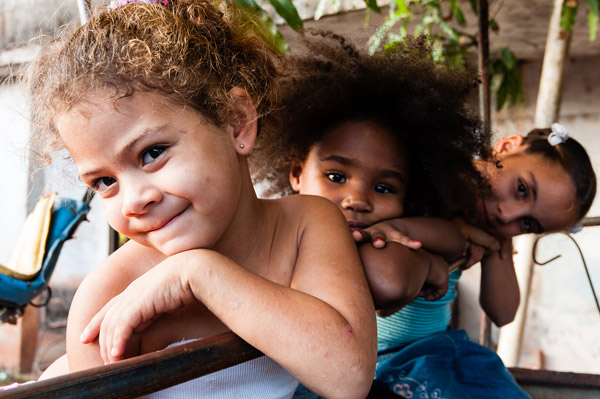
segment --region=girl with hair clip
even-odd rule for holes
[[[453,271],[448,278],[448,264],[459,258],[466,268],[482,260],[481,305],[498,326],[513,319],[519,299],[508,237],[527,232],[555,231],[573,225],[585,215],[595,195],[595,176],[585,150],[572,138],[552,147],[558,133],[548,130],[533,132],[526,137],[510,136],[492,146],[482,131],[478,120],[464,107],[473,82],[471,74],[432,64],[422,39],[413,40],[385,54],[368,57],[339,35],[321,33],[326,39],[308,41],[306,54],[289,58],[294,70],[280,86],[283,105],[279,125],[285,132],[280,141],[268,140],[275,147],[265,153],[260,177],[272,180],[274,192],[324,195],[341,208],[357,241],[372,241],[358,245],[378,313],[378,330],[380,357],[375,388],[385,384],[390,391],[410,397],[418,392],[426,397],[475,398],[487,397],[516,398],[526,397],[495,353],[470,341],[464,331],[447,331],[451,315],[450,305],[456,296],[455,285],[462,271]],[[315,397],[301,387],[295,397]],[[374,398],[387,393],[371,392]]]
[[[314,197],[293,197],[263,201],[255,196],[247,160],[257,143],[258,124],[269,120],[273,102],[273,82],[278,73],[277,60],[262,41],[236,24],[235,10],[208,1],[170,0],[153,4],[131,3],[100,13],[78,30],[47,47],[28,73],[36,138],[48,148],[66,147],[75,162],[81,180],[98,192],[110,226],[131,239],[85,278],[74,298],[68,319],[67,338],[68,371],[77,371],[231,330],[262,352],[265,356],[153,394],[149,397],[240,398],[291,398],[299,381],[327,398],[365,398],[372,381],[376,358],[376,328],[373,304],[355,245],[342,215],[329,201]],[[67,359],[61,359],[45,377],[67,372]]]
[[[542,233],[570,229],[576,226],[589,210],[596,193],[596,177],[585,149],[575,140],[569,137],[563,125],[553,124],[551,129],[534,129],[525,136],[513,135],[499,140],[493,147],[492,162],[475,161],[476,166],[488,180],[492,189],[491,195],[479,198],[475,214],[463,214],[452,219],[469,242],[463,270],[481,261],[480,305],[496,326],[505,325],[514,319],[520,300],[518,285],[513,264],[511,238],[524,233]],[[388,317],[378,317],[379,357],[376,378],[386,383],[389,388],[400,394],[418,391],[447,398],[528,398],[529,396],[516,385],[500,359],[494,352],[469,340],[464,330],[452,331],[447,327],[450,316],[449,303],[426,302],[418,298],[403,309],[387,311]],[[399,231],[406,231],[396,220],[363,232],[364,236],[376,239],[383,237],[402,236]],[[450,274],[451,280],[460,278],[461,269]],[[453,285],[446,296],[456,294]],[[410,242],[409,236],[403,236],[399,241]]]

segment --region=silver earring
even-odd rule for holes
[[[239,144],[239,146],[241,149],[245,148],[245,145],[243,144]]]

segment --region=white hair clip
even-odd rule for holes
[[[552,132],[549,134],[547,139],[549,144],[552,146],[563,143],[568,139],[568,132],[566,128],[562,125],[558,123],[552,123],[551,128]]]

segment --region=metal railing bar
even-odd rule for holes
[[[93,368],[42,381],[26,384],[15,388],[0,392],[0,399],[53,398],[69,399],[90,398],[134,398],[170,387],[259,357],[263,354],[234,334],[230,332],[139,356],[108,365]]]

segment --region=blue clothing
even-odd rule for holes
[[[449,282],[448,291],[441,299],[434,301],[427,301],[422,298],[417,298],[396,313],[386,317],[377,316],[378,342],[378,351],[384,351],[393,348],[397,348],[405,345],[435,333],[445,331],[450,323],[451,313],[450,305],[455,299],[457,295],[455,287],[457,282],[461,275],[461,271],[457,270],[449,274]]]
[[[529,397],[516,383],[496,353],[470,340],[464,330],[452,331],[449,327],[451,312],[451,304],[456,297],[456,284],[462,272],[458,270],[451,273],[448,293],[438,301],[428,301],[418,298],[395,314],[388,317],[378,317],[378,346],[379,352],[376,379],[385,382],[393,392],[408,398],[465,399],[481,399],[485,398],[520,399]]]
[[[470,340],[464,330],[453,331],[452,330],[434,334],[406,346],[396,352],[391,356],[382,355],[377,365],[376,379],[385,382],[394,393],[406,398],[467,399],[526,399],[531,398],[517,384],[496,353]]]

